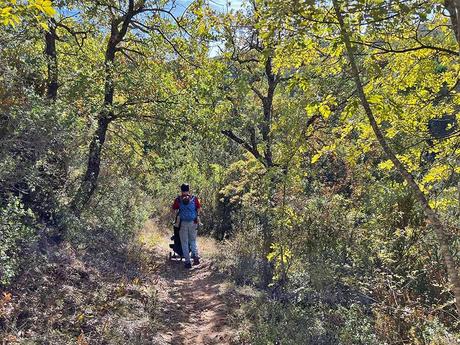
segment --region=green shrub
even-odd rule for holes
[[[254,299],[243,308],[246,317],[251,321],[249,325],[240,335],[241,341],[250,343],[254,345],[279,344],[288,345],[296,345],[300,344],[311,345],[329,345],[338,344],[336,323],[338,317],[324,305],[317,304],[308,308],[304,308],[294,303],[284,303],[266,298]]]
[[[338,309],[344,321],[343,325],[339,331],[339,335],[340,343],[344,345],[382,345],[386,344],[380,341],[375,333],[375,330],[370,317],[365,314],[362,307],[357,304],[352,304],[349,308],[342,307]]]
[[[33,242],[35,238],[34,215],[30,210],[26,209],[17,197],[12,197],[2,206],[0,206],[0,285],[8,285],[18,272],[22,259],[21,255],[26,248]]]
[[[261,276],[263,264],[260,254],[262,250],[262,234],[256,229],[249,228],[249,229],[239,230],[231,240],[225,242],[224,250],[220,252],[220,254],[217,259],[221,268],[228,273],[237,284],[241,285],[245,284],[252,285],[258,285],[262,278]]]
[[[296,345],[300,344],[309,345],[382,345],[386,344],[377,337],[371,317],[364,312],[362,307],[357,304],[353,304],[348,307],[318,303],[313,303],[308,306],[302,306],[298,303],[290,302],[282,302],[264,297],[259,297],[246,304],[238,311],[239,315],[238,320],[241,330],[239,336],[241,342],[256,345],[277,344]]]
[[[0,197],[5,197],[10,194],[20,196],[22,203],[33,211],[39,221],[52,224],[57,211],[62,203],[66,201],[66,190],[69,184],[70,162],[75,161],[79,151],[75,149],[76,135],[80,125],[75,114],[60,103],[53,106],[48,104],[35,95],[27,93],[27,105],[10,108],[7,114],[0,114]]]
[[[88,235],[96,229],[120,241],[127,241],[137,230],[141,229],[151,212],[150,205],[150,198],[132,183],[128,179],[112,176],[109,178],[103,176],[100,181],[100,186],[83,213],[78,218],[70,212],[65,212],[60,225],[66,229],[67,237],[75,244],[87,242]]]

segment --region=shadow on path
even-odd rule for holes
[[[225,291],[225,279],[212,269],[212,263],[206,261],[200,265],[194,266],[192,270],[186,270],[183,266],[183,261],[165,259],[159,272],[162,282],[159,293],[160,305],[160,311],[158,316],[162,324],[160,328],[160,337],[168,344],[230,344],[233,333],[229,323],[229,318],[232,298],[231,293]]]

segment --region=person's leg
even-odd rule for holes
[[[197,224],[192,223],[189,229],[189,236],[190,248],[192,252],[192,258],[193,256],[195,262],[199,262],[198,248],[197,245]]]
[[[181,242],[182,247],[183,255],[185,259],[185,264],[190,263],[190,256],[189,241],[189,237],[188,233],[189,231],[190,223],[186,222],[181,222],[181,226],[180,228],[179,235]]]

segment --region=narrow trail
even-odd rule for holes
[[[239,296],[235,289],[215,267],[212,261],[219,249],[215,241],[205,237],[198,238],[203,257],[203,263],[189,271],[184,268],[184,262],[169,260],[170,233],[161,228],[157,220],[149,220],[132,247],[123,247],[105,234],[94,233],[89,245],[80,251],[68,244],[50,247],[47,260],[38,264],[34,270],[22,275],[10,291],[0,292],[0,344],[69,344],[90,345],[96,344],[135,345],[242,344],[236,340],[237,333],[231,326],[231,318],[238,306]]]
[[[154,250],[156,256],[157,266],[156,271],[159,276],[157,284],[158,288],[158,312],[157,319],[159,323],[159,332],[156,338],[163,344],[203,344],[207,345],[216,344],[222,345],[233,344],[232,340],[236,334],[230,324],[231,311],[235,303],[232,293],[224,279],[213,267],[210,255],[206,253],[206,248],[212,247],[208,239],[199,238],[198,242],[203,250],[203,262],[190,270],[184,269],[184,262],[176,259],[169,260],[166,242],[169,243],[169,238],[164,238]]]
[[[190,271],[185,271],[180,263],[172,262],[166,265],[164,275],[167,285],[160,295],[161,312],[165,330],[159,334],[167,343],[174,344],[230,344],[232,331],[229,325],[228,318],[230,309],[227,303],[231,301],[224,291],[224,285],[206,263],[205,263]]]

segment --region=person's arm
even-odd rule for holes
[[[198,198],[196,196],[195,198],[195,205],[197,212],[197,224],[202,225],[200,218],[201,214],[202,216],[202,211],[201,204]]]
[[[180,206],[179,199],[179,197],[176,197],[173,203],[171,208],[172,208],[173,211],[175,211],[179,210]]]

